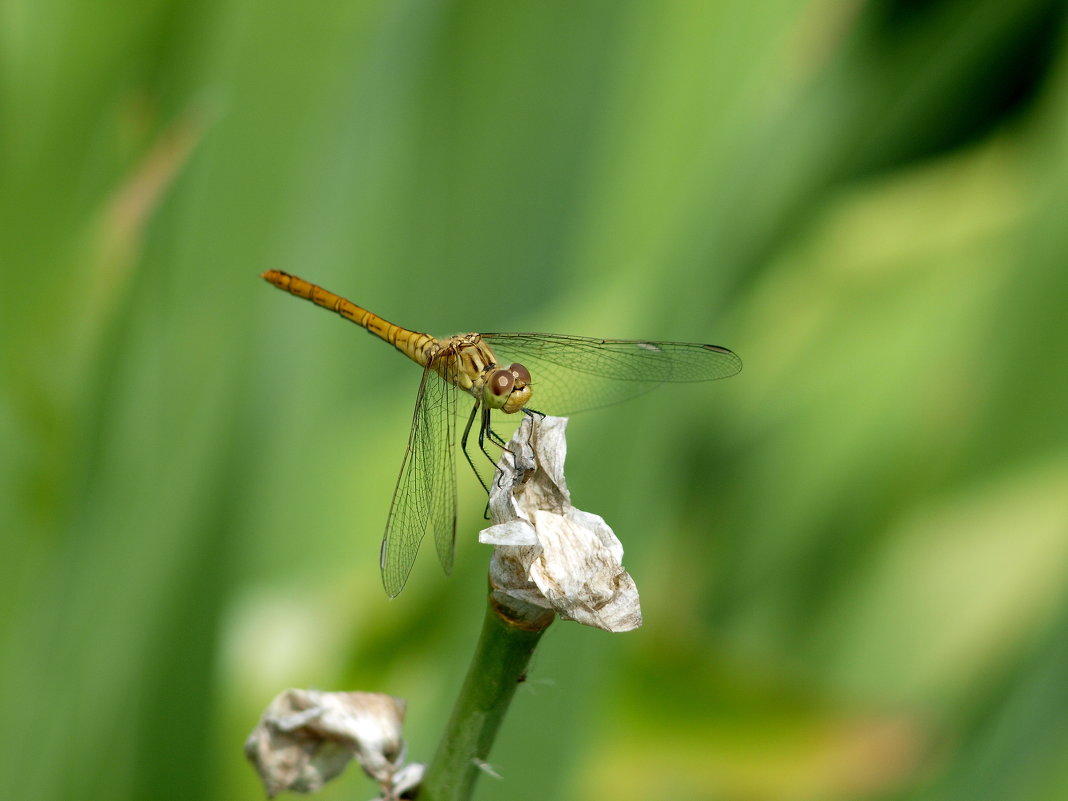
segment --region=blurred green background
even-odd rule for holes
[[[377,574],[377,548],[407,433],[419,371],[363,332],[265,284],[257,274],[274,267],[314,280],[399,323],[438,334],[505,329],[714,342],[736,349],[747,365],[733,380],[660,393],[571,420],[568,476],[577,505],[605,516],[622,540],[644,601],[645,627],[614,636],[559,622],[549,630],[497,744],[478,799],[1068,799],[1068,778],[1068,55],[1063,4],[1033,0],[850,2],[431,2],[293,3],[234,0],[9,0],[0,7],[0,239],[2,620],[0,794],[13,799],[259,799],[263,793],[240,748],[270,697],[288,686],[384,691],[407,698],[411,758],[430,758],[480,627],[488,549],[475,543],[484,501],[473,478],[462,473],[458,570],[446,579],[426,546],[404,594],[387,602]],[[368,798],[375,788],[352,769],[323,798]]]

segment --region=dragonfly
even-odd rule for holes
[[[469,436],[477,420],[478,448],[494,463],[486,448],[487,440],[506,450],[508,445],[491,428],[491,412],[564,415],[605,406],[634,397],[665,383],[705,381],[733,376],[741,370],[741,359],[729,349],[710,344],[597,338],[541,333],[468,333],[442,338],[400,327],[340,296],[289,273],[271,269],[261,276],[278,288],[334,312],[396,348],[422,368],[409,437],[392,500],[380,551],[380,567],[384,589],[391,599],[403,590],[425,534],[432,533],[441,567],[450,574],[454,563],[457,509],[455,447],[461,400],[466,392],[474,401],[460,439],[461,450],[484,487],[488,489],[468,449]]]

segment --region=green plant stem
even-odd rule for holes
[[[461,691],[434,758],[429,766],[418,795],[419,801],[465,801],[470,798],[517,686],[523,679],[527,666],[539,639],[554,617],[552,612],[512,601],[500,602],[491,594],[479,641]]]

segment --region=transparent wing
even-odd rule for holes
[[[456,499],[454,451],[456,390],[439,376],[431,366],[424,370],[417,397],[410,436],[392,502],[380,553],[380,564],[384,588],[391,599],[401,592],[413,566],[423,537],[430,530],[433,534],[439,558],[446,573],[451,572],[455,545]],[[455,358],[455,352],[447,351],[442,358]]]
[[[665,382],[696,382],[725,378],[737,374],[742,366],[740,358],[729,349],[706,344],[636,340],[618,340],[538,333],[491,333],[482,335],[504,366],[516,361],[523,364],[530,370],[532,393],[530,407],[547,414],[562,415],[613,404],[642,394]]]

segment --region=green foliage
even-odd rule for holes
[[[12,0],[0,8],[0,263],[5,281],[0,297],[0,553],[7,577],[0,603],[1,794],[16,799],[258,799],[262,792],[239,747],[267,700],[288,685],[381,691],[408,698],[412,758],[430,758],[478,631],[488,550],[475,544],[484,498],[463,474],[457,573],[442,578],[427,546],[403,595],[387,603],[377,576],[377,548],[407,433],[418,370],[353,327],[276,292],[257,277],[267,267],[301,274],[401,324],[432,332],[523,330],[716,342],[738,351],[747,366],[739,377],[574,417],[568,473],[577,505],[604,515],[623,541],[646,607],[643,630],[612,637],[560,624],[546,636],[490,760],[505,781],[483,780],[477,798],[1050,800],[1065,798],[1068,543],[1068,323],[1068,62],[1061,5],[1037,0],[912,3],[511,2],[317,4]],[[371,786],[354,773],[324,797],[367,797]]]

